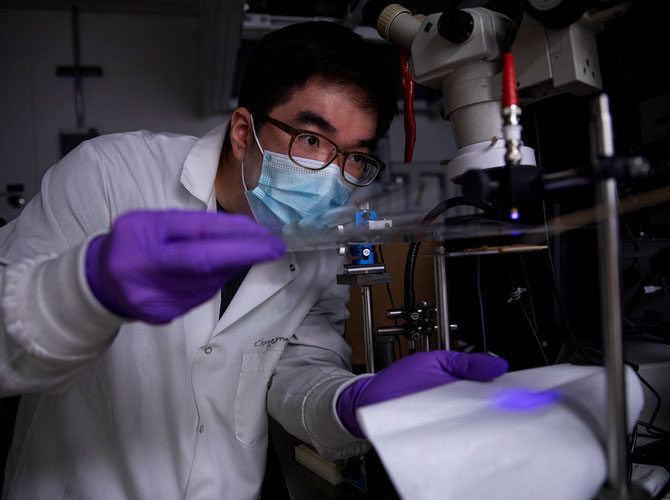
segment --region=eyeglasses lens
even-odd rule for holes
[[[317,170],[330,163],[334,160],[337,154],[337,148],[333,143],[321,137],[306,132],[295,137],[290,152],[293,161],[308,169]],[[362,154],[349,154],[344,165],[344,178],[353,185],[364,186],[372,182],[380,170],[380,164],[374,159]],[[301,162],[301,159],[311,160],[319,163]]]

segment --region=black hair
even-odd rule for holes
[[[260,42],[247,63],[241,84],[238,106],[269,115],[274,107],[289,100],[294,92],[304,86],[311,77],[321,77],[337,85],[350,85],[360,90],[360,107],[377,111],[377,127],[375,136],[377,140],[386,134],[397,111],[397,101],[393,74],[390,69],[382,60],[374,44],[365,40],[349,28],[335,23],[323,21],[313,21],[289,25],[266,35]]]

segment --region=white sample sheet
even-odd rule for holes
[[[593,500],[606,478],[606,391],[605,372],[603,367],[562,364],[553,366],[510,372],[490,382],[458,381],[415,394],[360,408],[357,417],[365,433],[376,449],[399,495],[405,500],[484,500]],[[628,425],[631,431],[643,406],[642,386],[632,369],[626,366]]]

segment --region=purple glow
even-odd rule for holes
[[[561,398],[561,394],[557,391],[539,391],[532,389],[510,389],[496,395],[493,399],[492,404],[494,408],[509,411],[527,411],[547,406],[557,401]]]
[[[510,214],[510,218],[513,220],[518,220],[520,216],[520,215],[517,209],[511,209]]]

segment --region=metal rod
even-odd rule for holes
[[[608,486],[619,500],[628,497],[627,453],[627,417],[622,335],[619,272],[619,225],[617,209],[617,181],[613,178],[608,178],[597,182],[595,191],[598,216],[599,280],[604,360],[607,379],[607,444]],[[592,153],[597,154],[593,161],[597,165],[597,157],[613,156],[613,138],[607,96],[602,94],[592,102]]]
[[[386,317],[389,319],[398,319],[403,317],[404,315],[404,310],[388,310],[386,313]]]
[[[619,284],[619,233],[616,197],[617,189],[615,178],[599,181],[596,188],[598,209],[602,211],[602,218],[598,225],[598,235],[601,314],[602,321],[604,358],[607,377],[608,441],[608,485],[619,493],[619,498],[627,498],[627,460],[626,441],[627,433],[625,389]]]
[[[441,246],[436,249],[437,254],[434,258],[435,264],[435,281],[437,314],[438,336],[438,349],[450,350],[450,328],[448,307],[447,278],[445,248]]]
[[[375,373],[374,360],[374,349],[373,326],[372,298],[371,295],[371,286],[367,285],[361,287],[363,307],[362,311],[363,313],[364,339],[366,362],[366,369],[368,373]]]
[[[386,336],[386,337],[377,336],[375,339],[374,355],[375,353],[375,366],[377,370],[381,370],[389,366],[396,360],[395,349],[395,338]]]
[[[421,340],[422,344],[422,349],[425,353],[426,352],[430,351],[430,344],[429,337],[424,335]]]
[[[377,328],[377,335],[382,336],[398,336],[404,334],[406,330],[404,326],[389,326],[387,327],[381,327]]]
[[[415,341],[411,340],[408,340],[408,348],[410,352],[410,354],[416,351],[416,346]]]

